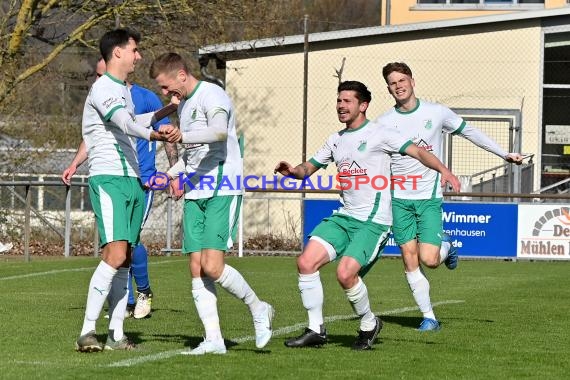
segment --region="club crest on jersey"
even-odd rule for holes
[[[191,117],[194,121],[195,120],[197,116],[197,111],[195,108],[192,112]]]
[[[432,126],[432,120],[430,119],[426,120],[424,120],[424,128],[428,130],[432,128],[433,124]]]
[[[366,150],[366,146],[367,142],[363,140],[361,140],[357,149],[358,151],[362,152]]]

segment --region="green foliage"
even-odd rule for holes
[[[250,313],[243,304],[220,289],[218,295],[221,324],[229,351],[225,356],[190,357],[177,355],[178,350],[201,342],[203,330],[192,301],[186,257],[150,257],[150,272],[154,296],[152,318],[140,320],[127,319],[124,330],[140,345],[136,351],[81,354],[73,351],[73,344],[81,328],[89,280],[98,260],[93,258],[33,259],[31,263],[8,261],[0,265],[2,343],[5,349],[0,357],[0,370],[4,379],[28,378],[91,379],[146,377],[157,379],[200,378],[233,379],[366,379],[371,378],[400,379],[522,379],[529,378],[561,379],[567,377],[570,366],[565,358],[570,333],[566,326],[570,308],[565,296],[569,262],[462,261],[458,269],[452,272],[444,268],[426,271],[431,281],[435,313],[443,325],[439,333],[420,333],[415,330],[421,319],[407,286],[399,259],[383,258],[365,279],[373,309],[385,322],[373,351],[353,352],[349,347],[355,338],[359,321],[351,319],[352,311],[335,278],[336,265],[332,264],[320,271],[325,293],[325,316],[336,319],[326,323],[330,343],[320,349],[288,349],[282,344],[286,338],[299,334],[305,325],[307,317],[298,293],[295,258],[267,257],[228,258],[228,262],[242,273],[261,298],[272,303],[276,310],[274,338],[264,350],[255,349]],[[108,321],[101,318],[97,326],[100,339],[104,339]]]

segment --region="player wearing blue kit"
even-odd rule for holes
[[[330,163],[336,163],[341,190],[341,207],[329,217],[324,219],[310,234],[310,240],[297,260],[299,289],[303,305],[308,313],[309,325],[301,335],[284,341],[287,347],[319,346],[325,344],[327,337],[324,325],[323,308],[324,294],[319,272],[320,268],[332,261],[338,260],[337,279],[354,311],[360,318],[359,335],[351,347],[356,350],[370,350],[383,324],[371,311],[367,288],[362,278],[380,257],[387,241],[392,222],[390,185],[391,181],[390,155],[398,153],[407,155],[440,172],[442,183],[449,182],[455,189],[459,189],[459,181],[434,155],[417,147],[409,140],[400,135],[397,130],[383,127],[366,119],[366,111],[371,100],[371,93],[363,83],[355,81],[346,81],[339,84],[336,109],[339,121],[347,127],[330,136],[322,147],[310,160],[295,167],[281,160],[274,171],[298,179],[307,178]]]
[[[418,331],[436,331],[440,329],[440,325],[434,314],[430,298],[430,286],[420,264],[436,269],[442,262],[450,269],[456,269],[458,261],[457,252],[451,244],[451,239],[443,232],[442,217],[442,192],[437,172],[406,156],[395,154],[392,158],[392,172],[394,176],[413,176],[418,179],[417,187],[413,189],[394,188],[392,209],[394,218],[393,232],[396,243],[400,246],[406,277],[414,298],[423,316]],[[390,128],[395,128],[421,148],[432,152],[441,160],[443,153],[443,133],[462,136],[478,146],[512,163],[522,164],[522,156],[517,153],[507,153],[481,131],[467,124],[461,117],[444,105],[425,101],[416,98],[414,91],[415,84],[411,70],[405,63],[396,62],[385,65],[382,72],[389,92],[397,104],[378,118],[377,122]]]
[[[152,300],[153,294],[151,290],[148,273],[148,254],[144,245],[140,243],[133,248],[131,268],[129,275],[129,295],[127,307],[127,316],[133,315],[135,319],[140,319],[149,315],[151,311]],[[139,163],[140,177],[143,184],[147,184],[156,173],[156,142],[142,139],[137,139],[137,156]],[[162,103],[155,93],[147,89],[134,84],[130,84],[130,89],[133,102],[135,106],[135,114],[142,114],[155,111],[162,108]],[[154,191],[145,187],[145,204],[143,222],[143,228],[149,214],[153,201]],[[178,156],[175,144],[166,143],[165,148],[168,159],[171,166],[178,160]],[[170,125],[169,118],[164,118],[153,125],[153,129],[158,130],[161,125]],[[137,286],[137,291],[138,295],[135,302],[134,292],[132,284],[131,275],[133,277]]]

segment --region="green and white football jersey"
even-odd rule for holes
[[[183,157],[187,176],[186,185],[188,189],[185,194],[185,199],[201,199],[219,195],[239,195],[243,193],[241,183],[243,168],[243,163],[236,131],[236,125],[234,108],[230,98],[224,90],[216,84],[200,81],[194,90],[180,103],[178,110],[181,132],[186,133],[208,129],[208,118],[219,112],[226,112],[228,119],[227,140],[206,144],[183,144],[185,149]]]
[[[404,138],[394,130],[380,126],[367,120],[357,129],[344,129],[330,136],[325,143],[309,161],[317,167],[323,167],[332,162],[336,163],[337,171],[337,180],[341,188],[341,200],[342,206],[336,211],[362,221],[370,221],[381,224],[392,225],[391,196],[391,177],[390,172],[391,154],[404,151],[412,142]]]
[[[136,150],[136,138],[127,135],[116,125],[110,121],[113,114],[119,110],[126,110],[135,119],[134,107],[130,93],[126,83],[115,78],[106,73],[92,85],[84,105],[82,124],[82,133],[88,156],[89,176],[102,175],[110,175],[134,177],[139,177],[139,168]]]
[[[407,113],[394,108],[374,120],[383,126],[395,129],[420,148],[430,151],[443,162],[443,133],[459,134],[466,124],[461,117],[442,104],[420,101],[418,98],[416,107]],[[392,175],[397,176],[404,176],[408,178],[414,175],[417,180],[417,188],[407,186],[403,189],[398,186],[394,188],[393,197],[404,199],[421,199],[442,198],[439,172],[426,167],[419,161],[406,155],[396,154],[392,156]]]

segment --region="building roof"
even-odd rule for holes
[[[532,19],[549,18],[570,15],[570,7],[528,11],[520,11],[509,13],[436,21],[385,26],[359,28],[309,34],[309,43],[321,42],[387,35],[406,32],[421,31],[437,29],[490,24]],[[253,52],[270,48],[293,46],[304,44],[304,35],[280,36],[255,40],[209,45],[199,48],[199,54],[223,54],[227,60],[240,57],[240,53]],[[234,58],[233,53],[237,53]]]

